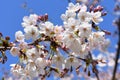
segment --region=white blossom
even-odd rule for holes
[[[54,57],[52,59],[52,63],[55,64],[56,67],[58,68],[62,68],[64,63],[64,57],[62,55],[58,54],[59,55],[54,55]]]
[[[86,22],[90,22],[90,21],[92,18],[90,13],[85,11],[81,11],[83,10],[79,11],[78,16],[79,19],[81,23]]]
[[[22,49],[27,49],[28,45],[27,46],[27,42],[20,42],[19,44],[19,48]]]
[[[67,22],[64,22],[64,26],[66,30],[72,31],[76,31],[77,29],[77,27],[76,26],[80,24],[79,21],[74,18],[69,18]]]
[[[77,58],[72,57],[68,57],[65,61],[65,68],[70,69],[72,67],[77,68],[80,64],[78,63],[80,63]]]
[[[31,80],[36,77],[38,77],[38,73],[37,68],[34,62],[31,62],[27,64],[22,75]]]
[[[23,42],[25,38],[22,32],[21,31],[17,31],[15,34],[16,41],[21,42]]]
[[[67,6],[68,11],[73,12],[75,12],[79,10],[81,6],[80,7],[79,3],[77,3],[74,5],[73,3],[69,3],[68,8]]]
[[[94,32],[89,36],[88,40],[89,42],[89,46],[91,50],[95,48],[98,48],[99,47],[104,43],[105,39],[104,37],[105,33],[103,32]]]
[[[40,27],[40,32],[39,30],[40,34],[45,34],[47,36],[51,36],[52,35],[54,31],[52,30],[54,30],[54,26],[53,23],[52,23],[48,21],[44,23],[42,23],[38,26]]]
[[[103,18],[101,16],[101,12],[91,12],[92,16],[92,21],[97,24],[98,24],[98,23],[103,21]]]
[[[89,36],[92,32],[91,28],[92,30],[91,24],[86,23],[82,23],[82,24],[78,26],[79,31],[78,35],[83,38],[85,38],[89,37]]]
[[[37,23],[38,15],[34,14],[29,15],[31,16],[25,16],[23,19],[23,21],[22,26],[25,27],[25,28],[33,25],[34,27]]]
[[[103,45],[102,43],[99,49],[101,51],[105,53],[109,52],[107,50],[110,45],[110,40],[109,39],[105,39]]]
[[[61,19],[66,22],[68,22],[66,21],[70,18],[75,18],[76,14],[75,12],[66,11],[64,15],[63,13],[61,16]]]
[[[18,56],[19,54],[20,48],[16,47],[12,47],[10,51],[10,52],[12,55],[13,56]]]
[[[54,28],[54,35],[59,42],[61,42],[62,38],[63,27],[61,26],[56,25]]]
[[[33,49],[28,49],[26,53],[25,54],[27,55],[28,59],[33,60],[33,61],[36,60],[37,56],[38,58],[38,53],[36,49],[37,48],[31,48]]]
[[[86,12],[87,10],[87,6],[84,4],[82,4],[80,10],[80,12]]]
[[[109,67],[113,67],[115,64],[115,63],[114,59],[109,59],[108,64]]]
[[[103,63],[99,62],[98,65],[98,66],[103,67],[107,66],[106,61],[107,63],[107,60],[105,56],[106,55],[100,54],[97,56],[98,61],[99,60],[103,60],[101,61],[105,63]]]
[[[63,37],[63,40],[62,40],[64,44],[65,44],[68,49],[69,47],[71,51],[76,53],[80,53],[81,49],[81,42],[79,38],[73,33],[68,31],[68,32],[65,33]]]
[[[20,77],[23,72],[23,69],[20,65],[16,64],[12,64],[9,66],[13,67],[11,69],[12,74],[17,77]]]
[[[25,33],[25,38],[28,39],[33,38],[31,39],[36,40],[39,35],[39,31],[38,28],[32,25],[32,26],[27,27],[24,29]]]
[[[35,63],[38,67],[43,68],[47,65],[46,62],[47,61],[43,58],[36,58]]]

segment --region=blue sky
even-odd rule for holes
[[[4,36],[9,36],[11,37],[11,41],[13,41],[15,39],[14,36],[15,32],[19,30],[22,30],[23,32],[23,29],[21,25],[22,20],[24,16],[27,16],[31,13],[27,10],[22,8],[22,4],[26,2],[28,8],[33,10],[33,12],[37,14],[42,15],[46,13],[48,13],[49,17],[49,20],[55,24],[62,25],[62,20],[60,19],[60,15],[65,12],[66,8],[68,5],[68,1],[66,0],[1,0],[0,3],[0,32],[2,32]],[[114,2],[114,0],[102,0],[101,4],[105,7],[105,9],[108,13],[108,15],[104,17],[104,20],[101,24],[100,22],[100,26],[103,28],[101,29],[105,29],[113,33],[113,31],[116,29],[112,26],[112,22],[115,17],[113,14]],[[0,69],[1,70],[2,66],[3,67],[9,70],[10,69],[9,65],[12,63],[16,63],[18,61],[16,57],[12,57],[9,52],[6,52],[7,56],[8,56],[8,60],[6,64],[0,64]],[[109,36],[107,36],[111,38],[111,43],[112,41],[111,45],[114,45],[116,40],[117,39],[114,39]],[[0,70],[0,76],[2,75],[2,72]],[[115,49],[110,49],[108,50],[112,51]]]

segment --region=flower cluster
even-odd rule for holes
[[[101,14],[103,14],[99,11],[95,12],[91,11],[92,12],[87,11],[87,7],[84,5],[80,5],[78,4],[74,5],[71,3],[70,2],[68,9],[64,15],[63,13],[61,17],[64,22],[64,25],[63,26],[65,30],[64,30],[63,34],[63,38],[62,40],[63,42],[66,46],[68,48],[73,52],[75,53],[73,54],[76,54],[81,57],[82,55],[84,55],[82,56],[87,55],[88,51],[90,51],[102,45],[100,44],[104,44],[105,39],[104,37],[105,33],[100,31],[93,32],[92,29],[92,22],[96,24],[97,24],[102,21],[104,20],[101,18]]]
[[[75,68],[77,73],[79,70],[80,66],[89,66],[89,64],[92,64],[93,68],[93,72],[96,73],[97,71],[96,66],[95,68],[94,62],[96,65],[96,61],[92,59],[91,55],[93,50],[96,49],[103,51],[105,51],[109,43],[107,39],[105,39],[105,31],[101,30],[97,25],[101,22],[103,21],[102,14],[102,7],[98,6],[92,10],[89,10],[85,4],[80,4],[78,3],[74,5],[73,3],[69,3],[69,5],[66,10],[65,14],[62,14],[61,17],[63,21],[63,25],[59,26],[58,25],[54,25],[52,22],[48,21],[48,16],[46,13],[44,16],[40,16],[36,14],[30,14],[30,16],[25,16],[23,19],[22,25],[24,29],[24,33],[18,30],[15,34],[16,42],[14,42],[12,47],[10,51],[13,56],[19,56],[19,63],[12,65],[11,71],[17,78],[24,79],[33,79],[39,77],[42,79],[50,75],[52,71],[55,72],[55,75],[60,77],[64,77],[70,70],[71,73],[74,68]],[[82,61],[86,61],[86,65],[81,63],[84,63]]]

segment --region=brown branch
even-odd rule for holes
[[[89,53],[86,57],[86,59],[78,58],[79,59],[87,63],[88,64],[92,64],[92,70],[95,75],[97,79],[97,80],[101,80],[99,78],[98,72],[99,73],[96,67],[97,63],[98,64],[97,60],[93,60],[90,50]]]
[[[115,64],[113,72],[112,80],[116,80],[115,76],[116,76],[117,69],[119,56],[120,56],[120,16],[117,22],[116,22],[118,29],[118,46],[115,59]]]
[[[94,72],[97,79],[97,80],[101,80],[99,79],[98,70],[97,71],[96,66],[92,67],[94,68]]]
[[[100,80],[98,74],[99,73],[95,73],[97,80]]]

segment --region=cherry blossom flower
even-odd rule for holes
[[[56,25],[54,28],[54,36],[56,37],[57,41],[61,42],[62,38],[62,33],[64,30],[62,26],[60,26]]]
[[[38,67],[43,68],[47,65],[46,60],[43,58],[37,58],[35,61],[35,63]],[[41,66],[41,64],[42,64],[42,65]]]
[[[34,27],[37,23],[38,17],[38,15],[34,14],[29,15],[31,16],[25,16],[23,19],[23,21],[22,26],[25,27],[25,28],[33,25]]]
[[[28,45],[27,46],[27,42],[20,42],[19,44],[19,48],[22,49],[27,49]]]
[[[27,79],[32,79],[36,77],[38,77],[38,72],[34,62],[31,62],[27,64],[22,75],[26,77],[26,79],[29,78]]]
[[[79,3],[77,3],[74,5],[73,3],[69,3],[68,8],[67,6],[68,11],[73,12],[75,12],[79,10],[81,6],[80,7]]]
[[[33,38],[31,39],[36,40],[39,35],[39,33],[38,28],[32,25],[32,26],[27,27],[24,29],[25,33],[25,38],[28,39]]]
[[[61,26],[56,25],[54,28],[54,33],[57,34],[61,34],[63,30],[63,27]]]
[[[100,47],[102,44],[103,42],[104,44],[105,38],[104,37],[105,33],[103,32],[94,32],[89,36],[88,41],[89,41],[89,45],[90,49],[92,49]],[[98,44],[99,44],[99,45],[98,46]]]
[[[101,12],[97,11],[99,12],[91,12],[92,16],[92,21],[97,24],[98,24],[98,23],[103,21],[103,18],[101,16]]]
[[[87,12],[87,7],[84,5],[82,5],[79,12],[78,13],[78,17],[81,23],[84,22],[90,22],[91,18],[91,16],[90,12]]]
[[[39,33],[40,31],[40,34],[45,34],[47,36],[51,36],[52,35],[54,31],[53,32],[54,27],[53,23],[52,23],[48,21],[44,23],[42,23],[39,25],[40,29]]]
[[[33,61],[36,60],[37,57],[39,56],[37,51],[36,48],[31,48],[33,49],[28,49],[25,54],[27,55],[28,59],[33,60]]]
[[[66,11],[64,15],[63,13],[61,16],[61,19],[66,22],[68,22],[66,21],[70,18],[75,18],[76,14],[75,12]]]
[[[99,67],[103,67],[107,66],[106,61],[107,63],[107,59],[105,55],[101,54],[99,54],[96,58],[96,59],[101,60],[103,61],[101,63],[100,61],[98,65]],[[102,63],[103,62],[105,63]]]
[[[21,42],[23,42],[25,38],[22,32],[21,31],[17,31],[15,34],[16,41]]]
[[[11,69],[12,74],[17,77],[21,77],[19,76],[23,73],[23,69],[20,65],[16,64],[12,64],[9,66],[13,67]]]
[[[12,47],[10,51],[10,53],[14,56],[18,56],[19,54],[19,52],[20,48],[16,47]]]
[[[81,10],[80,12],[79,10],[78,17],[81,23],[84,22],[91,22],[89,21],[93,18],[91,18],[91,14],[89,12],[83,11]]]
[[[66,30],[72,31],[76,31],[77,29],[77,25],[81,24],[80,23],[79,21],[74,18],[69,18],[67,22],[64,22],[64,26]]]
[[[65,62],[65,68],[70,69],[72,67],[77,68],[80,64],[79,63],[81,62],[77,61],[79,60],[73,57],[70,57],[66,59]]]
[[[52,59],[52,63],[55,64],[56,67],[59,68],[63,68],[63,66],[62,66],[64,63],[64,57],[59,54],[58,55],[54,55],[54,57]]]
[[[110,45],[110,40],[109,39],[105,39],[104,43],[100,45],[102,46],[98,49],[101,51],[105,53],[109,52],[107,50]]]
[[[81,51],[81,42],[79,38],[73,33],[68,31],[67,30],[63,37],[63,40],[62,40],[64,44],[65,44],[67,48],[70,48],[73,52],[78,53]]]
[[[89,36],[92,32],[91,28],[92,30],[91,24],[86,23],[82,23],[82,24],[78,26],[79,31],[78,35],[83,38],[88,38]]]

